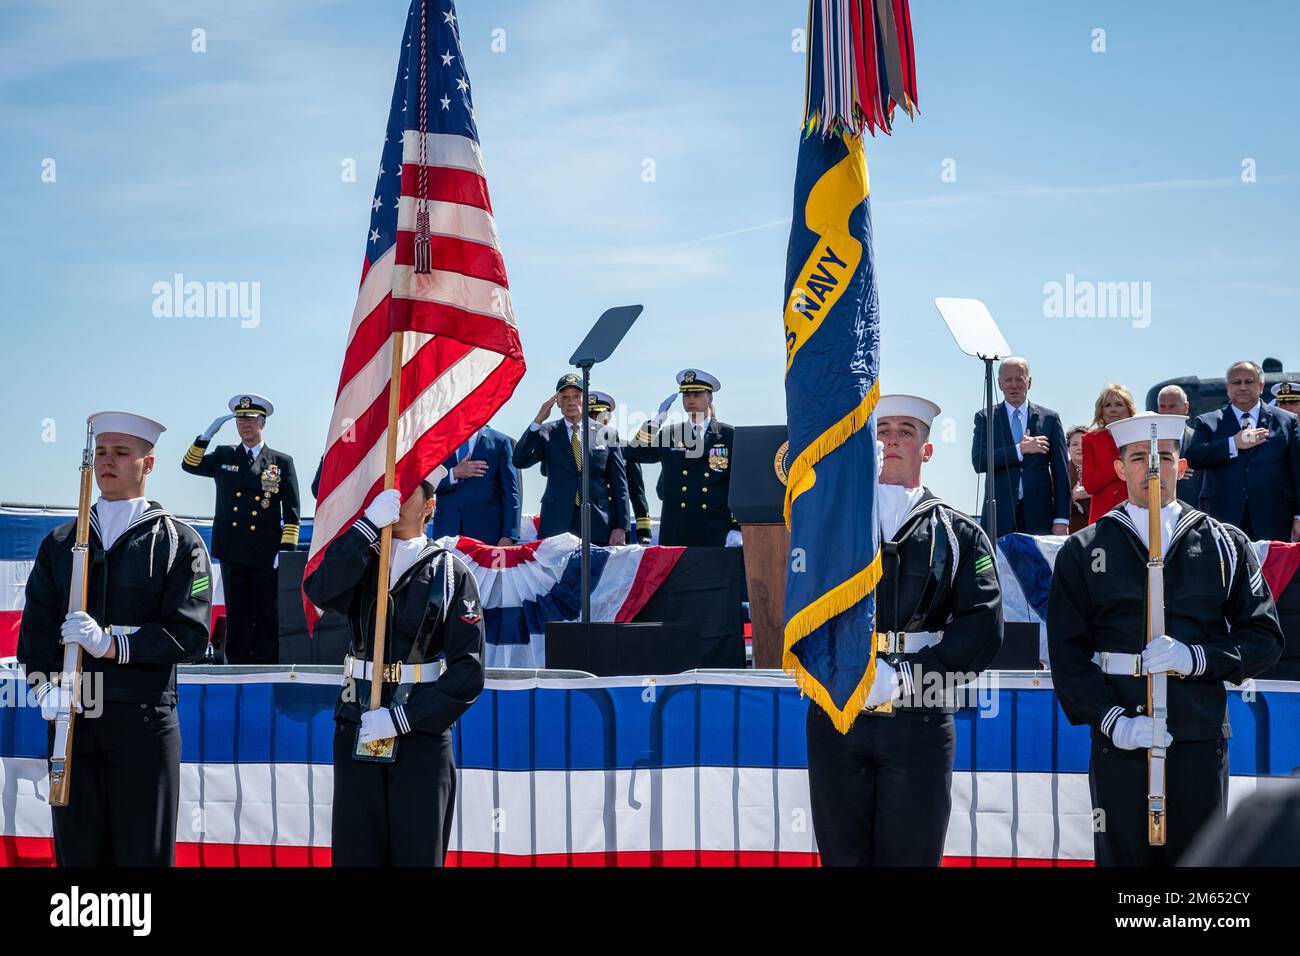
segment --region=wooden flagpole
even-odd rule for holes
[[[372,673],[370,700],[370,710],[381,708],[385,668],[385,649],[389,593],[388,582],[391,554],[392,524],[381,528],[374,636],[371,649]],[[400,387],[403,358],[403,331],[397,330],[392,333],[392,359],[389,384],[384,491],[393,488],[395,484],[397,429],[400,406]],[[392,738],[367,744],[371,752],[376,754],[392,748]]]

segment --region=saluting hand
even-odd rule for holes
[[[214,419],[210,425],[202,434],[203,440],[211,440],[224,424],[226,422],[236,417],[234,414],[227,414]]]
[[[559,397],[559,393],[556,392],[542,404],[538,414],[535,418],[535,422],[540,425],[544,423],[550,415]]]

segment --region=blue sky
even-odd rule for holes
[[[212,484],[179,471],[184,448],[238,390],[262,391],[278,403],[266,439],[297,457],[305,492],[326,432],[358,276],[407,0],[118,0],[33,0],[0,6],[0,276],[6,305],[1,500],[72,504],[84,415],[101,407],[138,409],[167,423],[149,493],[178,513],[211,514]],[[913,0],[922,115],[868,144],[882,317],[882,386],[929,395],[945,409],[926,483],[961,508],[975,505],[969,425],[983,394],[979,363],[958,353],[931,302],[936,295],[983,298],[1014,349],[1034,360],[1034,399],[1082,422],[1105,381],[1123,381],[1140,394],[1154,381],[1180,374],[1220,375],[1231,359],[1275,355],[1299,373],[1300,166],[1295,119],[1300,67],[1294,52],[1300,6],[1254,2],[1247,17],[1208,2],[1067,4]],[[529,372],[494,424],[515,435],[535,413],[588,324],[607,306],[641,301],[646,313],[595,382],[631,408],[653,411],[680,367],[697,364],[721,377],[720,417],[737,425],[783,421],[782,285],[805,66],[790,46],[807,8],[801,0],[661,2],[479,0],[457,8],[483,149]],[[235,318],[156,318],[153,287],[179,273],[188,280],[260,283],[260,324],[248,329]],[[1075,281],[1150,283],[1150,320],[1046,316],[1045,284]],[[525,476],[526,508],[534,510],[542,483],[534,471]],[[191,52],[193,29],[205,30],[206,53]],[[356,161],[355,183],[340,176],[347,159]],[[493,30],[504,30],[505,51],[493,52]],[[45,160],[54,159],[55,182],[42,181]]]

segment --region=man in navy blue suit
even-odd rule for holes
[[[1071,497],[1066,441],[1059,415],[1054,411],[1031,402],[1027,398],[1032,382],[1028,360],[1009,356],[1000,363],[998,383],[1005,400],[994,408],[994,474],[992,478],[997,511],[997,533],[1068,534],[1068,519]],[[987,462],[985,410],[975,414],[972,461],[976,473],[985,474]],[[988,515],[982,515],[981,522],[988,532]]]
[[[1230,366],[1225,381],[1229,404],[1199,417],[1186,456],[1189,465],[1206,473],[1200,506],[1213,517],[1239,527],[1252,540],[1300,541],[1300,428],[1295,415],[1279,407],[1263,405],[1260,398],[1264,387],[1262,370],[1252,361],[1240,361]]]
[[[513,456],[514,465],[520,469],[540,464],[547,480],[541,503],[538,537],[546,537],[566,532],[581,534],[581,518],[579,503],[583,427],[589,431],[590,470],[588,477],[588,500],[591,505],[591,539],[593,544],[626,545],[628,487],[620,439],[615,431],[588,418],[582,406],[581,378],[575,373],[567,373],[557,382],[556,393],[542,405],[537,416],[516,444]],[[557,403],[563,416],[559,421],[546,421]]]
[[[433,519],[433,539],[450,535],[463,535],[495,546],[510,546],[519,536],[521,503],[519,475],[513,463],[514,443],[510,437],[485,425],[472,435],[444,464],[448,474],[436,488],[436,508]]]

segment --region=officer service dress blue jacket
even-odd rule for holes
[[[518,539],[520,530],[521,501],[519,475],[512,461],[514,444],[508,436],[494,429],[486,428],[479,433],[470,459],[485,462],[488,467],[486,473],[478,477],[452,481],[450,471],[458,462],[454,454],[443,463],[449,474],[436,488],[437,505],[433,519],[433,538],[462,535],[494,545],[503,537]]]
[[[1192,440],[1185,453],[1189,466],[1205,474],[1200,501],[1202,508],[1220,520],[1233,524],[1241,524],[1248,504],[1252,527],[1256,534],[1266,539],[1288,541],[1294,516],[1300,513],[1300,429],[1295,415],[1282,409],[1262,404],[1257,427],[1268,428],[1269,435],[1264,443],[1231,456],[1228,443],[1240,429],[1238,417],[1229,404],[1220,409],[1204,414],[1197,419]]]
[[[213,554],[217,559],[264,569],[272,569],[278,550],[295,550],[299,538],[300,509],[299,488],[292,457],[263,445],[257,459],[249,466],[244,445],[226,445],[207,452],[210,441],[200,438],[195,440],[183,459],[182,469],[190,474],[214,478],[216,483],[216,504],[212,530]]]
[[[578,507],[574,500],[579,491],[579,476],[570,439],[570,426],[566,420],[559,419],[525,431],[515,446],[513,462],[520,469],[540,464],[548,480],[542,497],[538,537],[546,537],[570,531],[577,523]],[[601,545],[608,540],[611,528],[628,528],[631,518],[625,513],[629,497],[624,459],[618,434],[611,428],[586,420],[590,435],[590,471],[588,483],[588,500],[592,505],[591,540]]]

